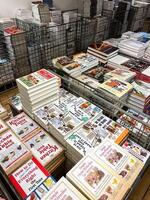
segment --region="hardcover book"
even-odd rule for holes
[[[25,144],[32,153],[37,160],[44,166],[48,165],[48,164],[59,156],[59,154],[63,153],[64,150],[62,146],[54,139],[50,136],[42,129],[39,129],[34,136],[29,139],[25,141]]]
[[[9,179],[10,181],[16,189],[20,195],[23,199],[27,197],[29,195],[41,184],[46,180],[49,175],[48,171],[33,157],[32,159],[31,159],[22,166],[9,176]]]
[[[0,119],[0,134],[8,129],[8,127],[3,120]]]
[[[9,130],[0,135],[0,164],[2,168],[6,174],[10,174],[11,173],[16,169],[22,164],[26,162],[31,156],[31,154],[30,152],[20,140],[15,136],[11,130]]]
[[[23,112],[22,113],[14,117],[7,121],[8,126],[10,127],[19,138],[19,139],[23,140],[30,136],[34,134],[35,131],[39,129],[39,125],[34,122],[30,117]]]

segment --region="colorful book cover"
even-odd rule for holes
[[[45,166],[50,163],[53,159],[56,159],[59,154],[63,152],[63,149],[61,145],[57,142],[42,129],[39,129],[34,136],[29,139],[25,141],[25,144],[39,162],[44,166]]]
[[[130,60],[124,63],[123,62],[123,66],[127,67],[131,69],[136,72],[141,72],[149,67],[149,63],[141,59],[130,59]]]
[[[64,67],[63,68],[63,69],[66,73],[71,74],[75,72],[80,72],[81,68],[81,65],[79,63],[75,62],[73,63],[72,63]]]
[[[3,169],[6,173],[6,174],[10,174],[12,172],[18,167],[26,161],[31,157],[31,153],[29,151],[21,141],[15,136],[11,130],[9,130],[0,135],[0,164]]]
[[[130,154],[121,147],[110,140],[109,139],[105,139],[99,146],[95,148],[92,154],[95,156],[95,159],[99,160],[99,161],[104,163],[113,170],[121,176],[129,185],[133,184],[134,181],[137,177],[141,171],[144,165],[143,165],[141,161],[140,161],[136,158]]]
[[[64,57],[60,57],[56,59],[56,63],[55,64],[59,66],[57,67],[62,67],[62,68],[67,65],[72,64],[74,61],[68,57],[66,56],[62,56]]]
[[[121,80],[117,78],[112,78],[106,81],[102,84],[101,83],[99,87],[102,89],[103,89],[119,98],[123,97],[125,95],[132,90],[133,86],[129,83]]]
[[[140,160],[145,164],[148,160],[150,157],[150,152],[142,147],[142,146],[139,145],[130,139],[127,139],[121,146],[134,156]]]
[[[91,78],[85,75],[80,75],[82,76],[78,76],[77,79],[86,85],[91,87],[95,89],[99,88],[97,87],[100,86],[100,85],[98,81]]]
[[[55,185],[49,193],[48,191],[48,194],[42,199],[45,200],[82,200],[80,199],[85,200],[87,199],[71,184],[68,180],[63,177],[55,184]]]
[[[34,122],[30,117],[23,112],[22,113],[14,117],[7,121],[8,126],[9,126],[20,139],[23,140],[28,137],[32,134],[34,134],[34,130],[35,132],[39,127],[39,125]]]
[[[95,66],[99,64],[99,60],[94,56],[86,53],[80,53],[73,56],[73,58],[74,60],[83,65],[89,66],[89,65],[94,67]]]
[[[33,157],[32,159],[31,159],[18,169],[12,174],[9,177],[10,182],[11,182],[18,192],[23,199],[25,198],[38,188],[38,186],[42,184],[47,178],[49,175],[48,171]]]
[[[105,167],[90,156],[86,156],[79,161],[80,162],[68,172],[67,177],[81,192],[90,199],[97,199],[101,200],[106,199],[119,199],[118,196],[124,196],[125,191],[123,191],[123,186],[124,188],[123,181],[114,173],[113,173],[106,168]]]
[[[4,121],[0,119],[0,134],[8,129],[8,127],[4,122]]]

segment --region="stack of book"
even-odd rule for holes
[[[70,133],[71,132],[79,128],[83,123],[83,121],[82,121],[73,114],[69,112],[64,114],[57,106],[50,104],[52,105],[49,105],[42,107],[39,109],[34,113],[35,117],[35,120],[45,129],[49,132],[64,146],[65,146],[65,142],[64,137]]]
[[[129,70],[129,69],[121,68],[123,69],[118,69],[112,70],[112,71],[107,73],[104,75],[104,79],[107,80],[111,78],[118,78],[124,81],[131,82],[136,75],[136,73]]]
[[[55,181],[54,180],[49,174],[47,170],[33,157],[31,159],[19,168],[9,176],[9,180],[22,199],[30,200],[31,199],[35,199],[39,200],[43,198],[51,188],[55,185]]]
[[[150,111],[149,111],[147,106],[146,105],[150,104],[150,88],[147,87],[148,83],[146,83],[146,81],[144,85],[144,80],[143,82],[137,80],[139,79],[135,80],[136,81],[132,83],[133,87],[133,90],[130,94],[127,100],[127,103],[132,107],[138,111],[145,112],[148,114],[150,113]]]
[[[50,11],[50,18],[51,22],[53,22],[57,24],[62,24],[62,14],[61,10],[54,8],[56,7],[51,7],[49,13]]]
[[[125,128],[106,116],[102,114],[97,117],[97,118],[90,120],[86,123],[77,131],[73,133],[66,137],[67,147],[67,151],[66,155],[68,159],[70,159],[73,163],[77,163],[82,157],[86,155],[106,138],[110,139],[118,144],[125,140],[128,135],[129,131]]]
[[[45,167],[50,174],[52,174],[64,161],[65,160],[64,151],[63,147],[51,136],[46,133],[43,129],[40,129],[36,131],[36,133],[29,138],[25,140],[25,144],[32,153],[35,158]]]
[[[127,97],[130,91],[132,91],[133,87],[131,84],[118,78],[111,78],[104,82],[105,83],[100,84],[99,89],[103,91],[108,96],[112,97],[114,99],[116,98],[121,100],[125,100]]]
[[[100,42],[102,43],[96,43],[98,44],[95,43],[89,46],[87,52],[92,55],[97,57],[101,63],[105,63],[104,64],[108,62],[109,59],[117,55],[119,50],[118,48],[111,45],[105,42]]]
[[[38,125],[28,116],[23,112],[22,113],[10,119],[6,122],[7,124],[12,130],[21,141],[23,141],[27,138],[33,136],[36,132],[36,131],[40,129],[39,125]]]
[[[124,63],[130,60],[130,59],[122,55],[118,55],[108,60],[107,66],[111,67],[113,69],[119,68],[123,68],[123,63]]]
[[[1,168],[7,175],[12,173],[14,171],[24,163],[32,157],[31,153],[26,147],[15,135],[11,130],[8,130],[4,132],[0,135],[0,166]]]
[[[143,57],[147,46],[143,43],[142,42],[131,39],[126,39],[128,40],[124,40],[120,42],[118,48],[119,46],[119,51],[124,54],[128,55],[132,57],[138,58]]]
[[[122,178],[119,177],[118,174],[107,167],[98,159],[93,158],[93,156],[87,155],[78,162],[67,174],[67,179],[79,190],[89,199],[96,200],[112,199],[115,200],[119,199],[123,199],[128,189],[127,185],[125,183]]]
[[[0,119],[6,120],[4,119],[8,118],[8,114],[7,110],[3,107],[1,103],[0,104]]]
[[[7,130],[8,128],[8,127],[3,120],[0,119],[0,134]]]
[[[52,189],[52,190],[49,191],[42,200],[63,200],[61,199],[68,200],[88,200],[72,185],[66,178],[62,177],[55,185]]]
[[[38,71],[23,77],[19,78],[16,80],[21,98],[22,106],[24,111],[31,116],[32,116],[32,114],[35,110],[40,108],[40,107],[45,105],[57,99],[60,86],[60,78],[48,71],[44,69],[42,69]],[[40,90],[40,94],[39,92]]]
[[[130,139],[127,139],[121,146],[130,153],[137,158],[142,161],[144,165],[148,164],[150,157],[150,153],[149,151],[145,149],[141,146]]]
[[[150,127],[148,126],[150,122],[150,120],[142,114],[140,114],[137,112],[131,109],[130,109],[127,111],[129,115],[128,116],[125,114],[121,115],[119,119],[117,121],[118,123],[127,128],[131,131],[130,135],[134,138],[135,141],[144,146],[147,144],[148,138],[150,134]],[[148,125],[144,125],[139,121],[137,120],[140,120],[147,124]]]
[[[149,62],[150,60],[150,44],[148,48],[147,48],[143,57],[143,59]]]
[[[115,173],[116,173],[125,181],[126,185],[126,190],[128,190],[132,185],[141,172],[144,166],[144,164],[138,159],[129,153],[124,149],[110,140],[109,139],[105,139],[99,146],[94,149],[91,156],[98,160],[102,163],[104,163],[106,168],[111,170]]]

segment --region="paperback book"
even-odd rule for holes
[[[0,135],[0,165],[3,170],[7,175],[13,172],[14,171],[21,165],[31,158],[31,154],[30,152],[25,146],[14,134],[11,130],[9,130]]]

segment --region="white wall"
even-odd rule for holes
[[[32,1],[34,0],[0,0],[0,17],[10,17],[14,16],[17,9],[21,8],[25,8],[29,9]],[[73,9],[77,8],[77,4],[76,0],[53,0],[54,6],[55,6],[60,9],[65,10],[69,9]]]

